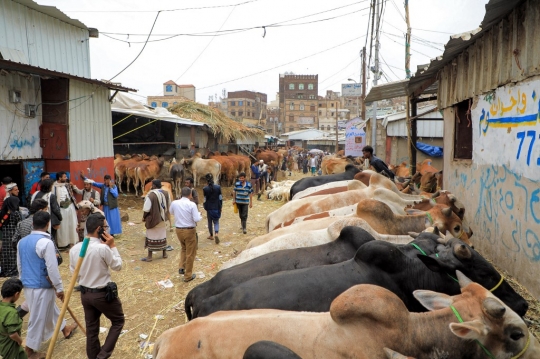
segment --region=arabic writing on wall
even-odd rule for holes
[[[474,140],[473,159],[475,163],[488,165],[492,164],[508,166],[510,170],[519,175],[523,175],[533,180],[540,179],[539,173],[540,159],[540,146],[538,126],[540,122],[540,80],[536,79],[523,82],[519,84],[504,86],[489,94],[478,98],[478,102],[471,111],[471,117],[473,125],[473,136]]]
[[[359,127],[363,122],[358,118],[349,121],[346,125],[346,132],[345,155],[348,156],[362,156],[362,148],[366,145],[365,141],[366,135],[363,127]]]

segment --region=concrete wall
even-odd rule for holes
[[[444,110],[445,133],[444,180],[446,189],[456,194],[466,207],[466,217],[475,233],[472,240],[476,248],[485,256],[492,259],[496,265],[510,273],[536,297],[540,299],[540,178],[539,159],[540,147],[537,141],[537,117],[540,88],[540,79],[536,78],[513,86],[505,86],[492,93],[474,97],[471,109],[471,122],[473,134],[473,151],[472,160],[454,160],[455,115],[453,106]],[[512,105],[511,97],[521,102]],[[528,121],[532,115],[535,121]]]
[[[391,143],[391,150],[382,159],[389,164],[398,165],[405,161],[409,166],[410,164],[408,150],[408,141],[406,138],[398,137],[388,137]],[[428,158],[432,160],[432,166],[443,171],[444,161],[442,157],[437,158],[429,156],[420,151],[417,151],[417,164]],[[443,138],[419,138],[420,142],[433,146],[443,147]]]

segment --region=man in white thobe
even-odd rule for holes
[[[26,299],[30,313],[27,332],[25,351],[29,357],[36,356],[42,342],[48,340],[52,337],[60,312],[55,302],[56,297],[64,299],[63,285],[59,271],[55,248],[49,234],[46,232],[49,226],[50,216],[48,212],[40,211],[33,216],[33,230],[31,234],[20,240],[17,246],[17,266],[24,286]],[[77,326],[76,324],[66,325],[65,319],[60,327],[66,340],[71,337]]]
[[[73,195],[71,191],[71,187],[67,182],[67,174],[64,172],[57,172],[57,180],[55,183],[52,191],[55,195],[59,204],[62,217],[62,221],[57,233],[56,237],[58,248],[69,247],[79,242],[79,239],[77,229],[77,210]]]

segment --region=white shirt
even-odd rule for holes
[[[196,204],[192,202],[187,198],[181,198],[180,200],[176,200],[171,203],[169,211],[175,218],[175,227],[179,228],[194,227],[196,226],[196,222],[198,222],[203,218],[197,208]]]
[[[311,158],[310,161],[310,166],[312,167],[316,167],[317,165],[317,160],[315,158]]]
[[[110,268],[115,271],[120,271],[122,267],[122,260],[116,247],[111,248],[100,239],[94,237],[90,237],[90,242],[79,273],[78,282],[82,286],[93,289],[105,287],[111,280]],[[80,251],[82,247],[82,241],[71,248],[69,252],[71,273],[73,273],[79,258]]]
[[[43,238],[39,239],[36,244],[36,253],[40,259],[41,258],[45,260],[48,276],[57,292],[63,292],[63,286],[61,277],[58,268],[58,263],[56,255],[56,251],[53,243],[48,233],[40,231],[32,231],[31,234],[39,234],[43,235]],[[23,268],[21,268],[21,263],[18,248],[17,253],[17,267],[20,274],[24,273],[23,272]]]

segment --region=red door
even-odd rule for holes
[[[67,126],[60,124],[43,122],[40,128],[40,145],[43,150],[43,159],[69,159]]]

